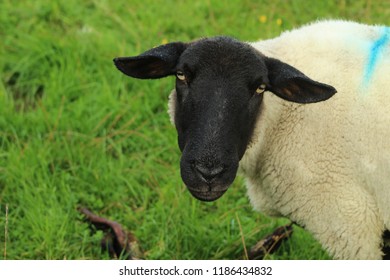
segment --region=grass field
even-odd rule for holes
[[[225,195],[214,203],[203,203],[193,199],[181,181],[179,170],[180,153],[176,143],[176,133],[166,113],[168,95],[174,84],[173,78],[155,81],[140,81],[129,79],[116,70],[112,62],[113,57],[135,55],[151,47],[166,42],[223,34],[233,36],[242,40],[255,40],[277,36],[280,32],[320,18],[344,18],[363,22],[390,25],[390,5],[387,0],[369,1],[284,1],[280,0],[236,1],[137,1],[133,0],[109,1],[102,0],[30,1],[1,0],[0,6],[0,259],[108,259],[108,254],[100,250],[101,232],[92,233],[76,209],[82,204],[100,215],[119,222],[137,236],[147,259],[245,259],[245,246],[249,247],[262,237],[289,221],[282,219],[272,219],[253,211],[246,196],[242,178],[238,178]],[[308,233],[296,227],[293,237],[267,259],[328,259],[327,255]]]

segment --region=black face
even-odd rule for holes
[[[178,142],[182,154],[180,167],[182,179],[193,196],[204,201],[213,201],[222,196],[235,179],[239,163],[251,139],[265,89],[286,100],[301,103],[319,102],[329,98],[337,91],[332,87],[312,80],[293,67],[278,60],[266,57],[249,45],[227,37],[214,37],[193,42],[188,44],[179,42],[163,45],[148,51],[138,56],[118,58],[114,59],[115,64],[120,71],[130,76],[143,79],[164,77],[170,75],[176,75],[176,99],[174,99],[174,118],[178,136]]]
[[[177,129],[179,146],[182,152],[181,163],[181,176],[191,193],[200,200],[212,201],[223,195],[235,178],[238,167],[239,161],[243,156],[251,137],[262,99],[262,94],[257,93],[259,87],[268,83],[267,74],[267,69],[260,54],[248,46],[236,41],[225,38],[203,40],[194,45],[187,48],[180,58],[176,68],[177,75],[176,82],[177,101],[175,107],[175,124]]]

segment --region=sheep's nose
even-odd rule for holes
[[[195,164],[195,169],[199,177],[208,183],[209,183],[215,178],[219,176],[224,171],[224,167],[220,166],[207,166],[199,164]]]

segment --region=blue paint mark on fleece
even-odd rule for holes
[[[371,47],[370,51],[369,58],[365,71],[364,78],[364,83],[367,85],[371,79],[375,70],[376,65],[378,61],[378,58],[381,52],[389,41],[390,41],[390,27],[386,27],[385,26],[383,35],[377,40],[375,41]]]

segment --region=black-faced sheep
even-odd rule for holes
[[[226,37],[207,38],[189,43],[176,42],[154,48],[138,56],[118,58],[113,60],[120,71],[135,78],[150,79],[176,75],[176,88],[171,94],[169,103],[171,119],[177,129],[179,146],[182,152],[181,163],[181,176],[192,195],[201,200],[212,201],[223,195],[235,178],[238,168],[246,178],[249,198],[255,209],[270,215],[287,217],[311,232],[335,259],[382,259],[382,235],[390,226],[390,29],[379,26],[370,26],[344,21],[321,21],[283,34],[277,38],[248,44]]]

